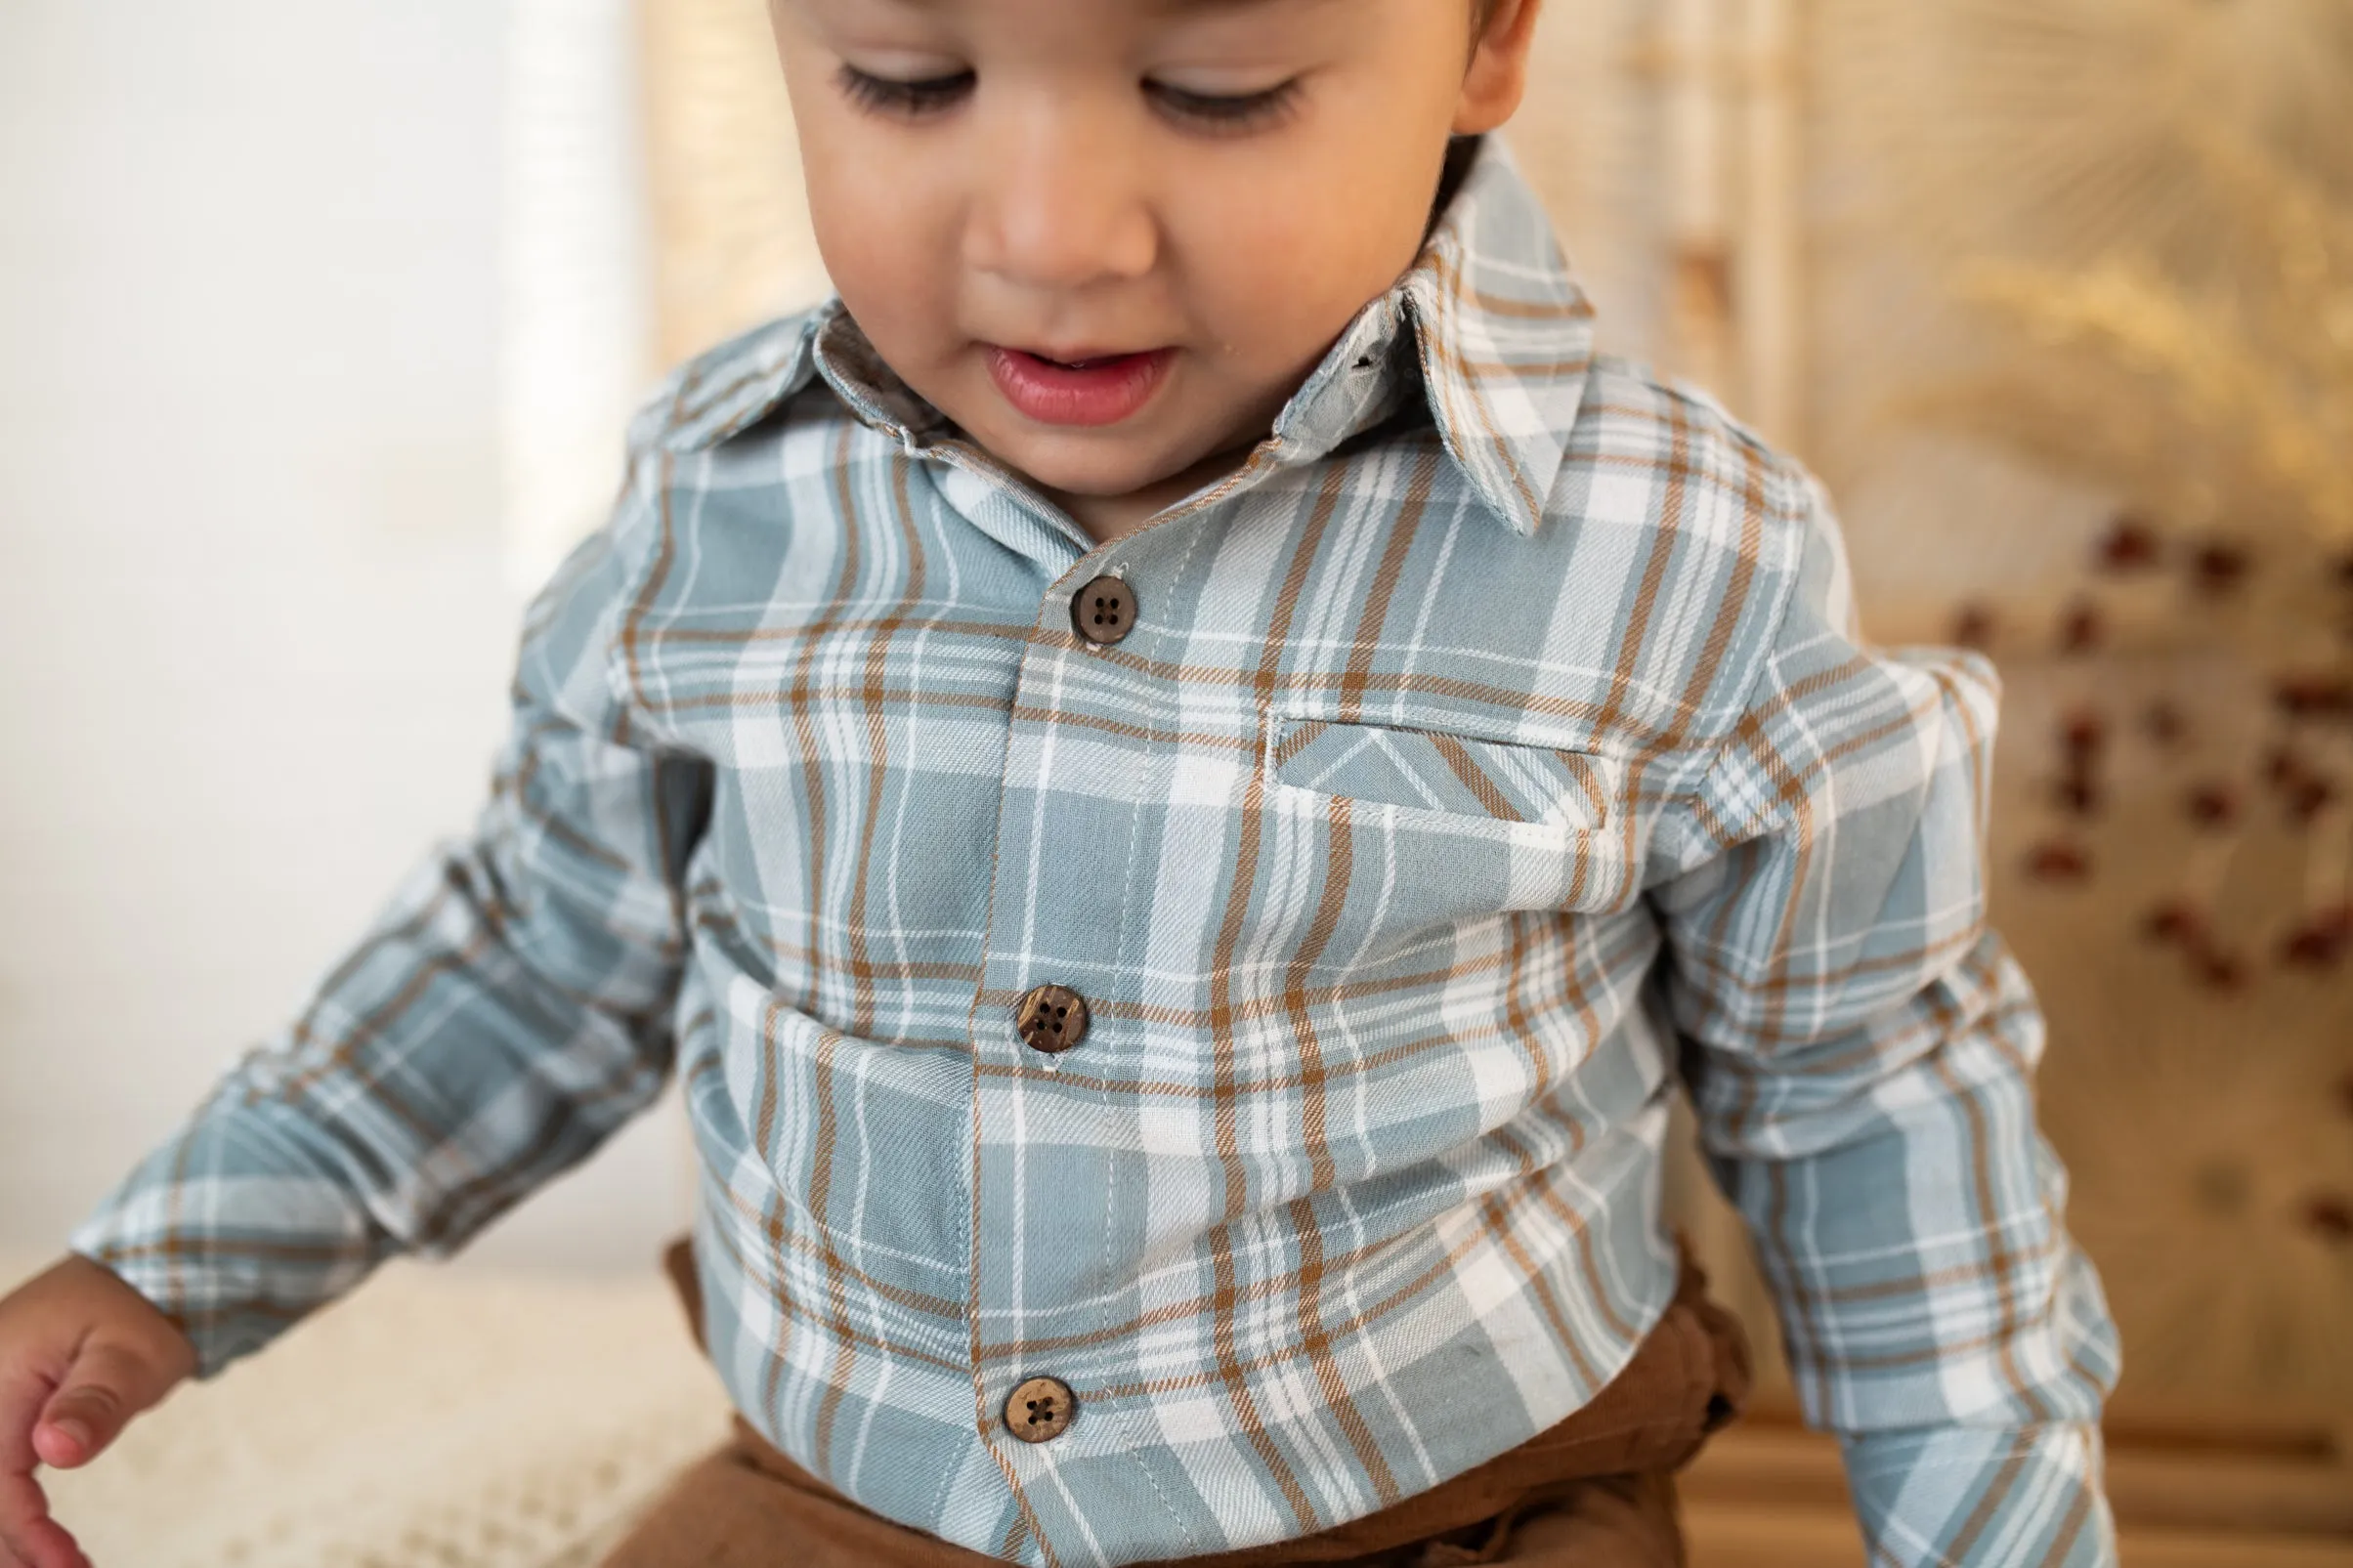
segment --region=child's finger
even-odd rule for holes
[[[30,1371],[20,1370],[0,1378],[0,1564],[8,1568],[86,1568],[86,1560],[70,1535],[51,1517],[45,1494],[31,1473],[41,1462],[30,1439],[36,1416],[53,1388],[48,1378]]]
[[[78,1467],[108,1446],[131,1418],[156,1404],[170,1388],[172,1377],[146,1358],[107,1342],[86,1346],[70,1364],[57,1389],[44,1406],[32,1433],[32,1443],[42,1462],[59,1468]]]
[[[32,1561],[29,1532],[48,1516],[46,1499],[30,1474],[40,1462],[29,1441],[32,1424],[51,1385],[34,1375],[15,1373],[0,1378],[0,1568],[14,1568]]]
[[[50,1516],[44,1493],[28,1473],[14,1471],[0,1474],[0,1551],[22,1568],[86,1568],[87,1562],[70,1534]]]

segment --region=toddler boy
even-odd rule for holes
[[[776,0],[820,248],[840,295],[689,364],[635,423],[625,495],[535,604],[519,662],[513,733],[477,831],[430,860],[280,1039],[260,1050],[71,1237],[72,1255],[0,1305],[0,1540],[32,1568],[77,1561],[29,1472],[85,1462],[184,1376],[210,1377],[402,1250],[449,1253],[681,1078],[704,1176],[691,1243],[670,1255],[699,1336],[741,1410],[736,1440],[681,1480],[612,1563],[1681,1562],[1669,1474],[1747,1398],[1746,1348],[1661,1225],[1660,1154],[1672,1083],[1690,1085],[1712,1169],[1752,1229],[1808,1419],[1838,1433],[1874,1564],[2113,1562],[2097,1423],[2118,1350],[2094,1271],[2063,1228],[2064,1176],[2032,1119],[2041,1024],[2026,980],[1982,921],[1981,842],[1995,686],[1978,657],[1861,648],[1834,521],[1817,485],[1704,401],[1592,352],[1592,313],[1495,131],[1519,100],[1538,0]]]

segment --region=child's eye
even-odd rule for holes
[[[952,106],[969,92],[976,78],[971,70],[913,81],[877,76],[844,63],[835,73],[838,88],[854,103],[869,111],[916,119]],[[1215,131],[1246,130],[1277,120],[1290,107],[1299,88],[1296,79],[1257,93],[1233,96],[1205,95],[1161,83],[1146,82],[1146,90],[1173,115]]]
[[[966,93],[975,77],[969,69],[950,75],[910,81],[876,76],[844,63],[835,73],[836,85],[857,105],[872,111],[917,118],[951,106]]]
[[[1262,91],[1241,96],[1217,96],[1200,94],[1160,83],[1146,83],[1148,90],[1174,114],[1217,130],[1241,130],[1268,124],[1278,120],[1291,107],[1300,88],[1296,78]]]

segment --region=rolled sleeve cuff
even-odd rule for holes
[[[67,1237],[68,1250],[108,1268],[181,1329],[197,1351],[196,1377],[207,1380],[360,1283],[390,1250],[389,1239],[346,1195],[316,1175],[276,1167],[255,1155],[272,1150],[273,1140],[256,1136],[250,1120],[200,1120],[151,1155]]]

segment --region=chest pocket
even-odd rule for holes
[[[1445,733],[1296,717],[1283,721],[1270,740],[1269,758],[1275,778],[1282,784],[1320,793],[1476,820],[1481,818],[1589,831],[1608,825],[1610,792],[1596,758],[1578,752],[1497,742]]]

